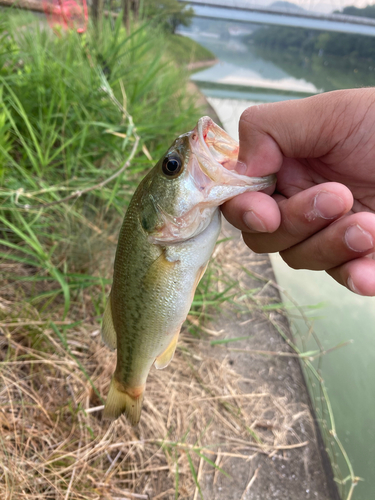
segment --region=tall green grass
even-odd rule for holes
[[[57,295],[63,295],[66,315],[71,305],[73,291],[95,284],[103,291],[103,273],[107,276],[118,229],[131,195],[140,179],[162,154],[176,136],[192,127],[200,114],[195,106],[193,96],[186,93],[187,73],[177,65],[167,49],[166,35],[145,24],[133,27],[131,33],[126,33],[119,16],[115,22],[105,19],[97,30],[92,27],[83,35],[72,32],[56,34],[39,20],[26,16],[12,14],[3,17],[0,25],[0,41],[4,41],[0,60],[0,257],[32,268],[33,280],[45,281],[49,286],[39,286],[32,300],[42,300],[45,305]]]

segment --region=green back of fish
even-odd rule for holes
[[[162,196],[163,208],[173,204],[173,199],[178,188],[175,183],[160,176],[159,163],[145,178],[139,186],[132,199],[126,214],[120,233],[114,267],[114,276],[110,299],[113,325],[117,335],[117,359],[116,378],[133,386],[145,383],[148,372],[155,359],[156,353],[160,354],[166,347],[166,335],[171,336],[176,332],[170,330],[170,324],[174,314],[174,297],[180,294],[180,284],[184,277],[177,263],[168,261],[163,247],[152,243],[149,239],[150,234],[161,222],[155,205]]]

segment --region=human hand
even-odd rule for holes
[[[245,193],[226,203],[223,207],[224,216],[234,225],[242,230],[245,243],[254,251],[258,253],[278,251],[288,265],[296,269],[324,270],[340,283],[356,293],[369,296],[375,296],[375,89],[358,89],[331,92],[304,99],[249,107],[242,115],[239,126],[240,146],[237,171],[250,176],[262,176],[277,172],[276,191]]]

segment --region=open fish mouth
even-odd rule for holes
[[[190,147],[187,164],[187,175],[179,177],[175,180],[180,182],[180,199],[176,199],[175,208],[172,213],[168,213],[157,200],[153,200],[153,205],[162,223],[159,228],[149,236],[151,242],[158,244],[168,243],[168,244],[184,242],[196,236],[205,230],[211,222],[215,212],[220,205],[234,197],[245,192],[262,190],[274,184],[275,176],[257,177],[251,177],[239,174],[234,170],[237,163],[239,147],[238,142],[232,138],[209,118],[205,116],[200,119],[195,127],[191,132],[182,135],[179,139],[188,140],[188,144],[184,143],[184,147]]]
[[[239,143],[231,137],[209,117],[205,116],[200,119],[197,124],[197,133],[200,146],[211,159],[218,163],[227,170],[234,170],[236,166],[239,149]]]
[[[231,137],[208,116],[201,117],[196,126],[192,131],[189,139],[194,158],[193,163],[198,163],[202,173],[197,172],[198,165],[192,165],[193,177],[201,184],[200,189],[204,188],[207,193],[214,185],[229,186],[246,186],[248,190],[261,190],[274,184],[276,180],[274,176],[258,177],[251,177],[239,174],[235,171],[239,150],[239,145],[237,141]]]

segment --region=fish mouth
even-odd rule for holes
[[[230,171],[235,169],[237,162],[239,147],[238,142],[231,137],[208,116],[203,116],[198,122],[196,127],[199,144],[211,161],[213,160],[221,165],[225,169]]]
[[[213,219],[215,212],[221,204],[242,193],[249,191],[259,191],[275,184],[275,176],[257,177],[250,177],[238,174],[235,170],[239,149],[239,143],[232,138],[220,127],[213,122],[211,118],[205,116],[200,119],[192,131],[182,135],[179,139],[188,140],[190,151],[187,162],[186,176],[182,177],[187,183],[188,187],[183,196],[184,203],[182,209],[177,208],[174,214],[168,214],[155,200],[154,204],[155,209],[163,223],[160,230],[150,236],[150,241],[157,244],[178,244],[186,241],[200,234],[206,229]]]
[[[208,116],[201,117],[196,126],[190,133],[189,142],[192,153],[190,172],[198,189],[204,194],[206,203],[215,200],[215,204],[218,205],[245,191],[258,191],[267,188],[275,183],[275,176],[271,175],[263,177],[251,177],[239,174],[235,170],[237,163],[239,148],[238,142],[231,137]]]

